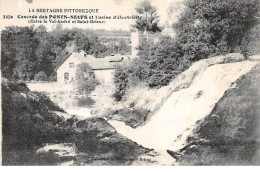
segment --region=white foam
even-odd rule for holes
[[[171,164],[175,161],[166,153],[167,148],[169,150],[175,151],[183,147],[187,137],[191,133],[195,126],[196,121],[201,120],[211,112],[215,105],[224,94],[238,78],[248,72],[251,68],[257,64],[256,62],[244,61],[242,62],[223,64],[219,64],[208,67],[205,71],[200,73],[193,81],[190,87],[172,93],[172,94],[164,103],[154,116],[148,121],[146,125],[134,129],[126,125],[122,122],[112,120],[108,122],[117,130],[117,132],[140,144],[145,147],[155,149],[160,155],[158,160],[164,165]],[[177,137],[181,135],[183,136],[181,138]]]

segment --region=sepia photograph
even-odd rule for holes
[[[260,0],[0,0],[1,58],[1,96],[0,125],[1,130],[0,158],[2,166],[260,166]]]

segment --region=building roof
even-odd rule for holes
[[[110,55],[105,57],[105,59],[106,59],[110,62],[121,62],[124,58],[124,56],[119,54],[112,54]]]
[[[69,57],[74,56],[72,57],[82,62],[88,63],[94,71],[95,70],[101,70],[110,69],[114,69],[116,64],[119,64],[123,60],[121,55],[112,56],[108,56],[104,58],[95,58],[95,57],[91,55],[87,55],[85,58],[84,55],[81,53],[76,53],[72,52],[65,58],[61,62],[56,68],[56,71]]]
[[[69,58],[72,53],[70,53],[63,59],[62,60],[55,68],[56,71],[68,58]]]
[[[95,58],[91,59],[86,59],[81,62],[83,62],[88,63],[94,71],[95,70],[99,70],[110,69],[114,69],[115,67],[114,68],[115,63],[110,63],[107,59],[101,58]]]

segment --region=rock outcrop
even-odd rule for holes
[[[216,105],[210,114],[199,122],[197,126],[187,140],[187,142],[184,147],[177,152],[170,152],[175,158],[177,157],[179,165],[260,165],[260,89],[260,65],[255,67],[248,73],[241,77],[235,84],[232,89],[229,89]]]
[[[56,115],[57,112],[62,113],[66,113],[65,111],[52,103],[47,96],[41,93],[31,91],[22,83],[15,83],[4,80],[2,82],[2,99],[3,133],[3,146],[2,153],[3,165],[122,165],[131,164],[140,155],[145,154],[151,150],[144,148],[136,143],[117,133],[113,127],[105,119],[95,117],[84,120],[79,120],[76,118],[71,118],[65,119],[64,117]]]

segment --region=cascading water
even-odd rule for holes
[[[171,150],[174,151],[182,148],[185,143],[187,137],[193,130],[197,121],[202,119],[211,112],[215,105],[228,89],[235,86],[234,84],[237,79],[249,71],[258,62],[245,61],[241,62],[222,64],[217,64],[206,68],[206,70],[199,73],[188,88],[173,92],[160,108],[146,124],[135,129],[125,125],[123,122],[112,120],[108,122],[121,134],[143,146],[149,148],[154,149],[159,155],[156,160],[157,160],[159,164],[169,165],[174,163],[174,159],[167,154],[167,150]]]

